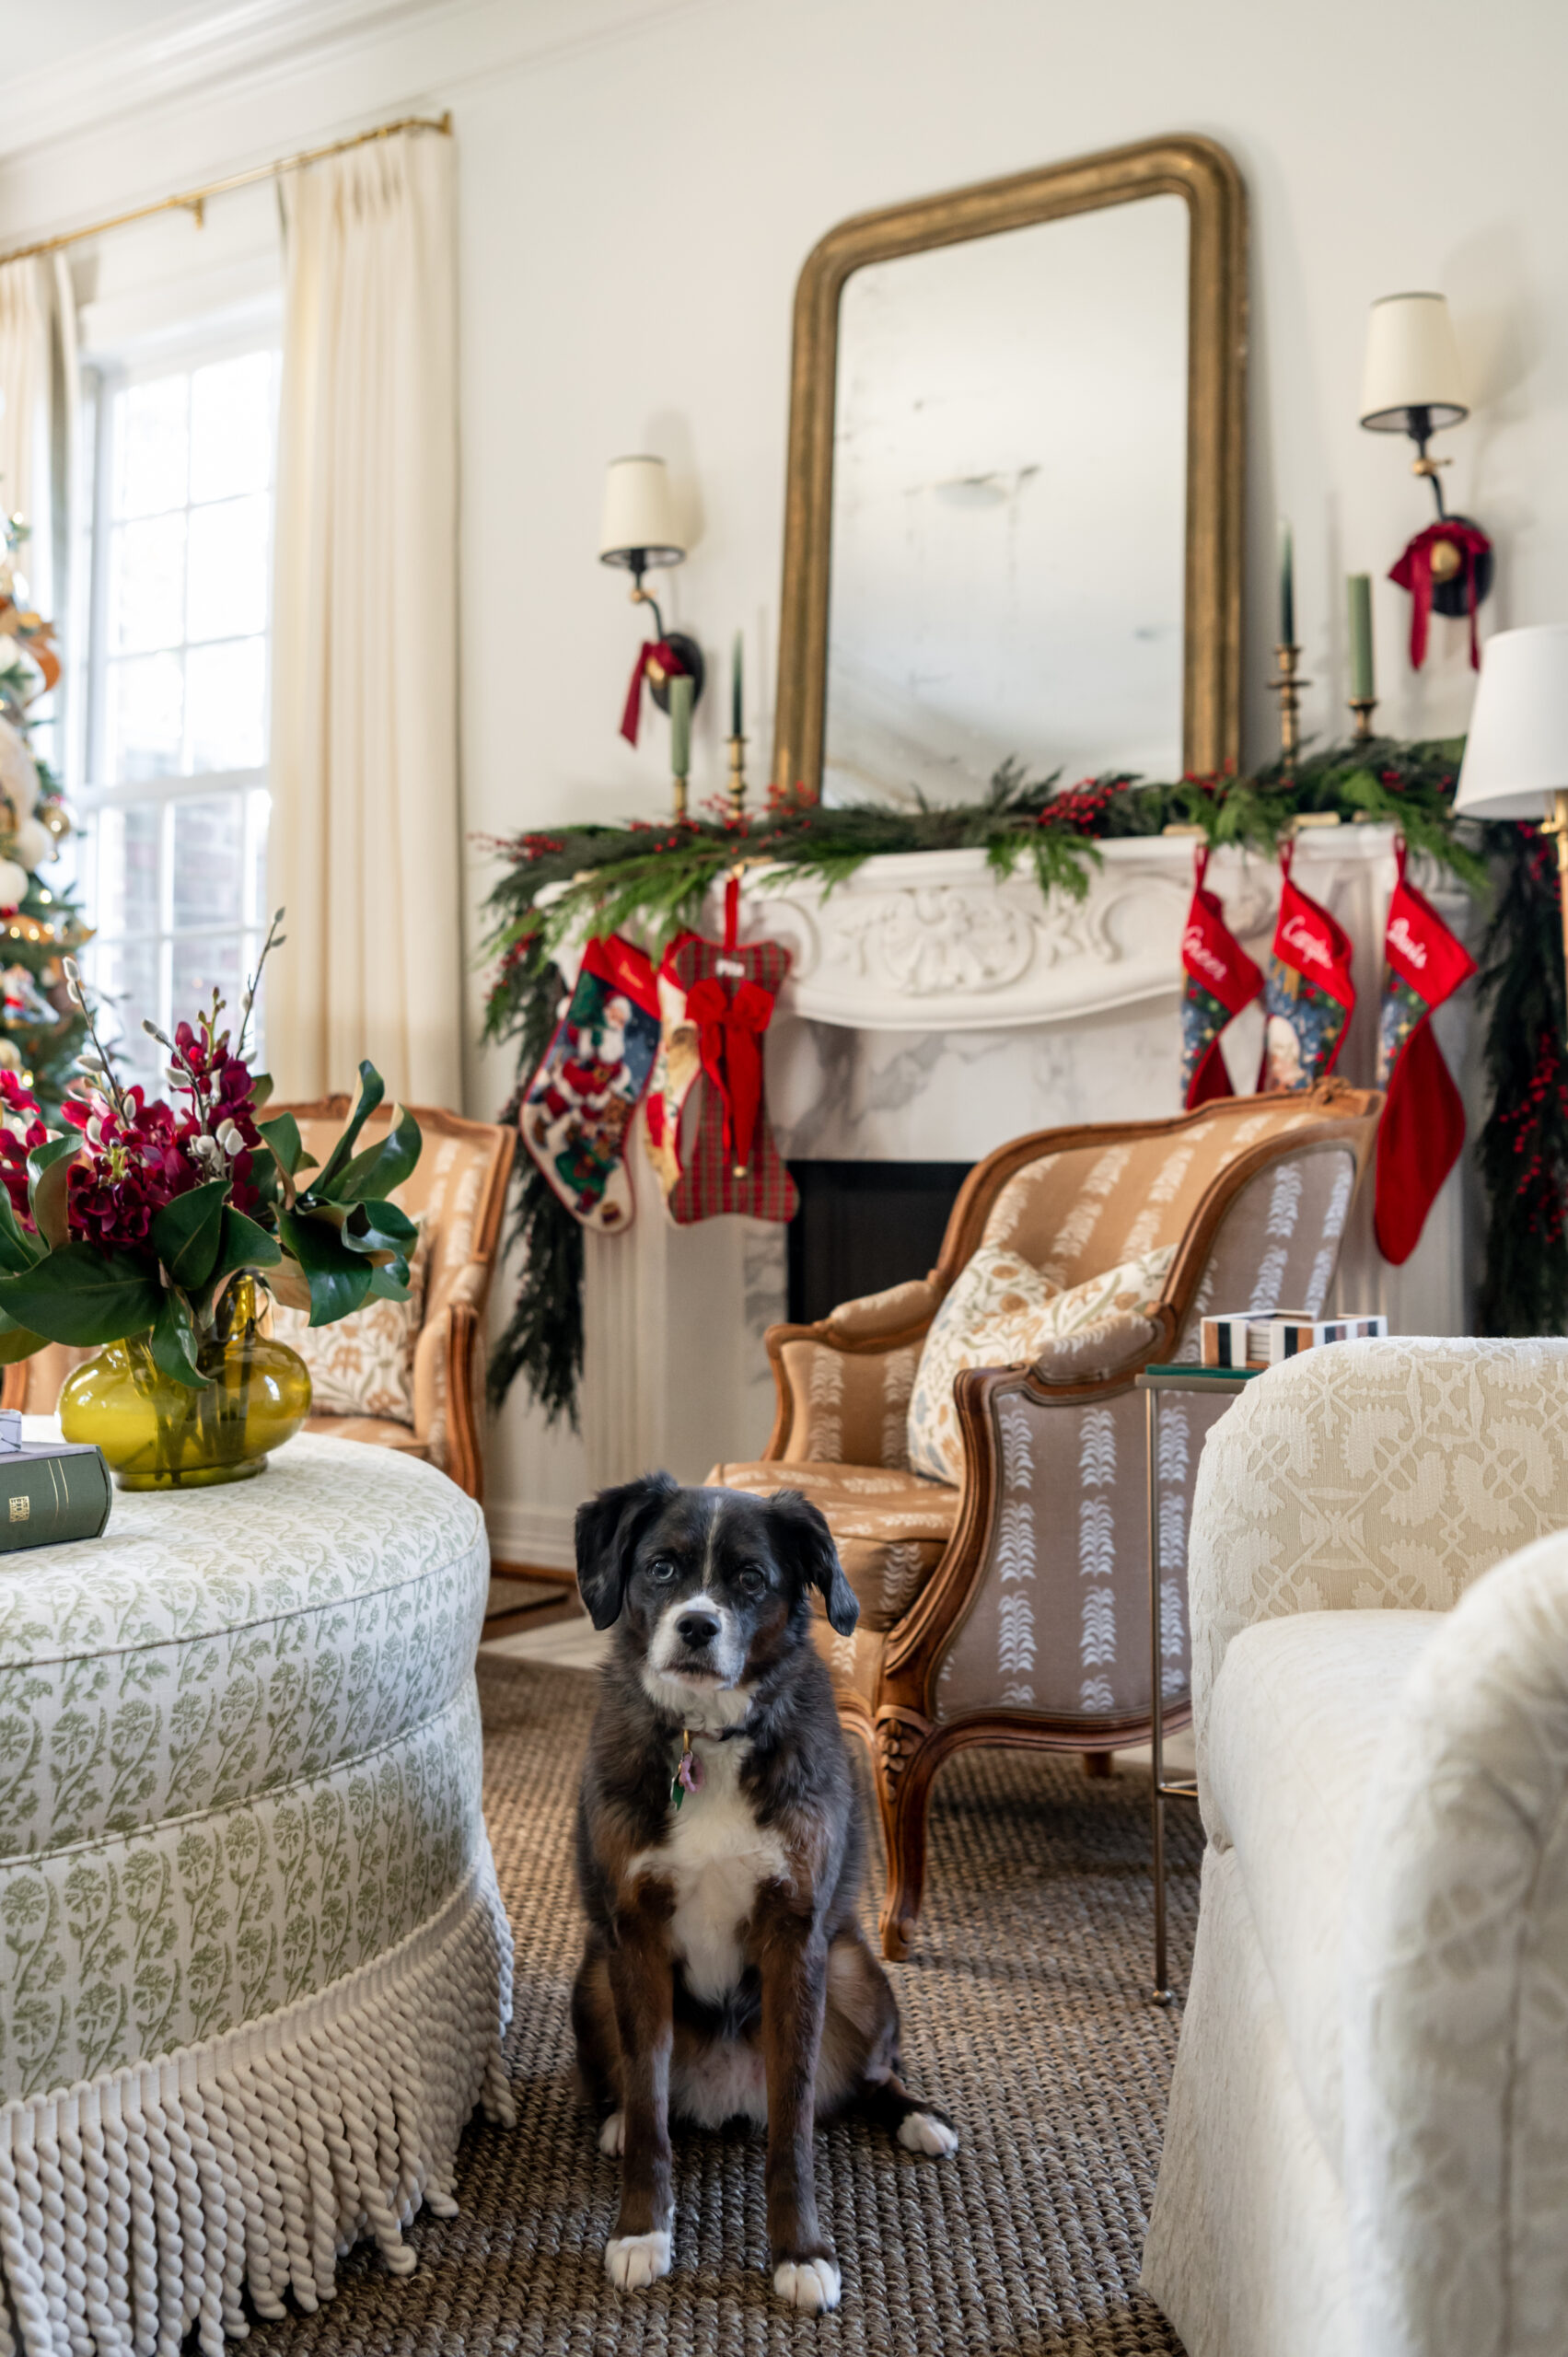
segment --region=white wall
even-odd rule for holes
[[[848,212],[1175,129],[1210,133],[1236,154],[1252,198],[1254,357],[1251,387],[1248,737],[1252,754],[1267,749],[1274,517],[1295,519],[1309,727],[1334,728],[1343,687],[1342,573],[1385,570],[1431,510],[1398,442],[1361,433],[1354,414],[1366,304],[1406,286],[1446,290],[1474,378],[1475,418],[1447,437],[1449,504],[1478,517],[1498,540],[1501,582],[1486,626],[1568,616],[1568,251],[1561,96],[1568,68],[1568,12],[1551,0],[1480,10],[1455,1],[1324,0],[1307,13],[1245,0],[449,0],[436,6],[360,0],[275,0],[271,42],[252,0],[244,38],[151,41],[142,79],[124,42],[98,86],[88,60],[12,85],[0,146],[0,240],[59,226],[412,107],[452,106],[460,158],[463,373],[463,714],[467,825],[491,834],[567,817],[655,815],[664,807],[657,731],[633,755],[614,733],[639,623],[593,552],[603,461],[627,447],[664,451],[691,508],[694,548],[668,603],[715,654],[746,627],[765,769],[781,544],[790,301],[796,269],[818,235]],[[511,1404],[495,1444],[492,1481],[502,1543],[559,1538],[582,1481],[580,1450]],[[1401,651],[1408,603],[1386,584],[1376,597],[1382,721],[1398,733],[1462,727],[1470,694],[1459,626],[1441,625],[1424,679],[1412,679]],[[511,1081],[505,1058],[474,1051],[466,1081],[469,1109],[494,1110]],[[696,791],[717,787],[723,764],[717,697],[699,715]],[[494,871],[474,852],[472,892]]]

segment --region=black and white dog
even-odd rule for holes
[[[671,2267],[671,2115],[713,2127],[739,2114],[767,2122],[766,2192],[775,2292],[800,2310],[822,2311],[839,2304],[840,2272],[818,2223],[813,2167],[814,2124],[856,2105],[918,2154],[950,2154],[958,2137],[942,2113],[914,2101],[899,2079],[899,2016],[890,1983],[862,1935],[854,1910],[865,1840],[827,1670],[810,1636],[810,1589],[822,1590],[831,1627],[848,1634],[859,1611],[822,1515],[796,1492],[763,1499],[720,1489],[681,1489],[664,1473],[601,1492],[576,1515],[577,1583],[597,1628],[617,1628],[615,1653],[606,1667],[579,1803],[577,1871],[589,1929],[572,2007],[585,2089],[601,2115],[600,2149],[623,2157],[621,2212],[604,2258],[611,2281],[628,2290],[653,2282]]]

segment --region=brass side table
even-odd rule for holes
[[[1135,1387],[1145,1393],[1147,1445],[1148,1566],[1152,1676],[1151,1712],[1152,1750],[1152,1863],[1155,1910],[1154,2003],[1164,2005],[1173,2001],[1167,1979],[1165,1838],[1165,1803],[1171,1798],[1197,1801],[1196,1781],[1167,1779],[1165,1770],[1162,1585],[1160,1576],[1158,1490],[1158,1418],[1160,1395],[1168,1390],[1205,1396],[1239,1394],[1263,1369],[1225,1369],[1167,1364],[1148,1366],[1135,1377]]]

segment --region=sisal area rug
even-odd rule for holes
[[[600,2251],[616,2214],[617,2165],[601,2156],[575,2090],[567,2001],[581,1940],[571,1864],[575,1790],[595,1685],[586,1673],[489,1658],[479,1666],[486,1730],[486,1811],[501,1883],[517,1940],[517,2010],[508,2047],[519,2123],[512,2132],[470,2126],[459,2161],[457,2219],[415,2221],[416,2273],[393,2282],[366,2247],[342,2262],[337,2298],[312,2316],[252,2328],[250,2351],[282,2357],[1181,2357],[1176,2335],[1135,2288],[1179,2020],[1147,2003],[1151,1930],[1146,1774],[1131,1771],[1091,1783],[1074,1760],[1006,1753],[968,1753],[937,1780],[923,1928],[912,1960],[893,1968],[910,2083],[950,2110],[964,2139],[955,2159],[922,2161],[856,2121],[827,2131],[817,2143],[820,2211],[843,2270],[842,2307],[830,2318],[799,2317],[774,2303],[767,2268],[761,2133],[677,2131],[675,2264],[671,2276],[648,2291],[621,2295],[603,2277]],[[1184,1984],[1195,1924],[1199,1842],[1194,1813],[1168,1810],[1174,1979]]]

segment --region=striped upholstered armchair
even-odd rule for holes
[[[881,1935],[889,1956],[905,1955],[921,1903],[930,1783],[942,1761],[968,1744],[1016,1745],[1101,1755],[1148,1738],[1151,1694],[1146,1595],[1148,1492],[1144,1408],[1132,1379],[1144,1364],[1198,1358],[1200,1315],[1209,1308],[1321,1307],[1330,1289],[1352,1200],[1371,1150],[1381,1097],[1330,1082],[1305,1094],[1226,1100],[1175,1120],[1046,1131],[1003,1146],[969,1176],[930,1276],[841,1306],[819,1324],[769,1330],[779,1411],[763,1460],[718,1466],[710,1479],[752,1492],[796,1486],[823,1509],[863,1608],[853,1637],[819,1628],[845,1719],[871,1746],[889,1872]],[[962,1472],[952,1483],[912,1470],[905,1430],[922,1351],[937,1308],[981,1244],[1003,1245],[1056,1286],[1074,1287],[1165,1245],[1174,1248],[1158,1301],[1144,1315],[1112,1318],[1048,1361],[966,1370],[953,1383]],[[1169,1726],[1186,1717],[1185,1535],[1202,1439],[1228,1402],[1174,1395],[1163,1411],[1157,1484],[1166,1654],[1161,1675]]]

